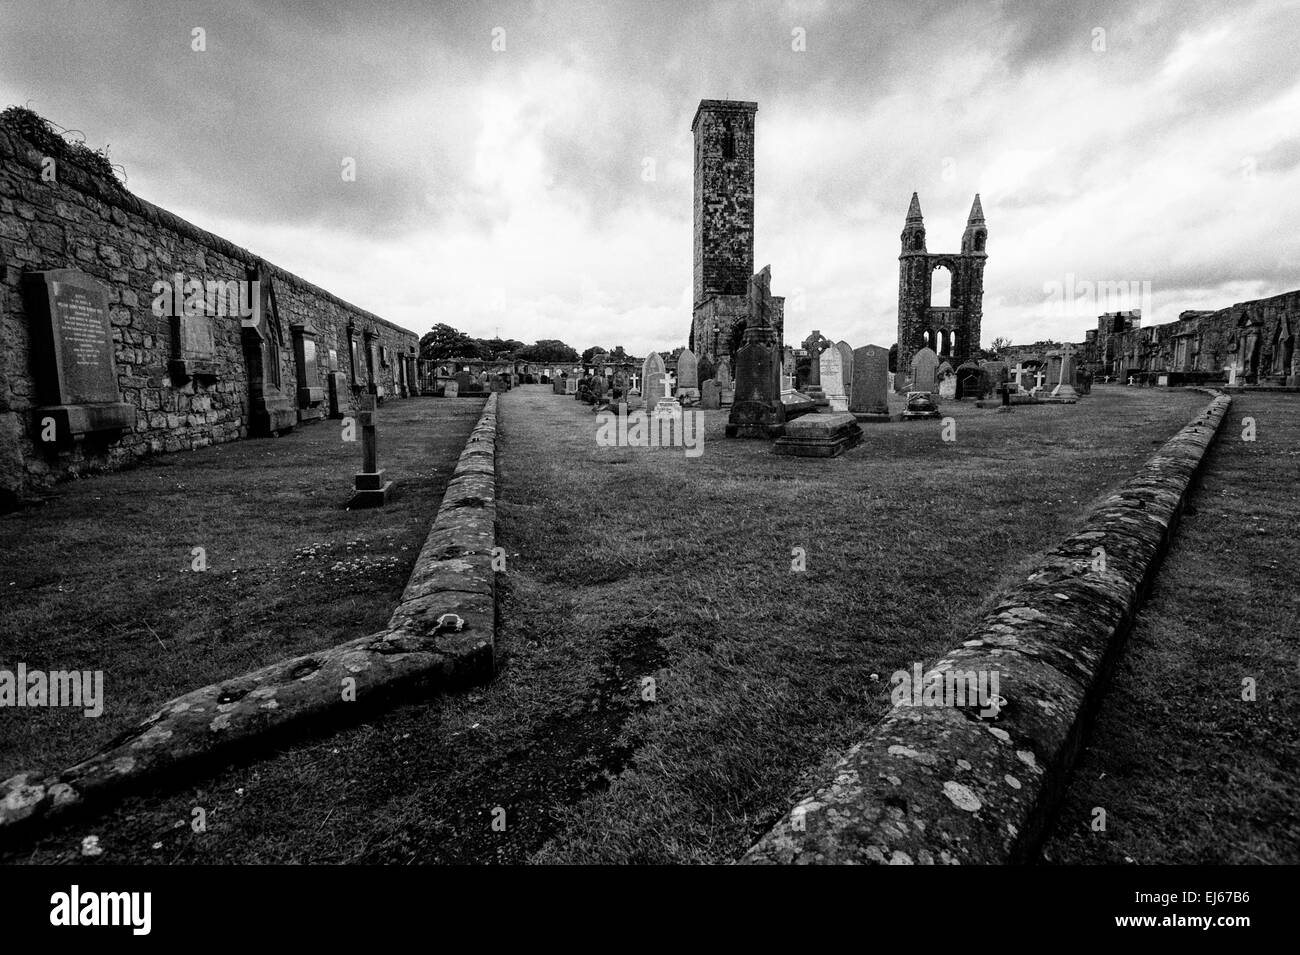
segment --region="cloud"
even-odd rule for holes
[[[899,236],[911,191],[919,190],[932,249],[957,249],[973,193],[980,192],[990,231],[983,338],[1079,338],[1092,321],[1047,315],[1043,287],[1070,274],[1087,281],[1150,281],[1155,318],[1297,287],[1300,148],[1293,127],[1300,101],[1299,30],[1292,5],[1080,2],[953,4],[818,2],[426,4],[177,5],[30,0],[12,5],[0,43],[0,95],[77,129],[126,167],[133,190],[362,306],[419,331],[443,321],[474,334],[663,350],[684,343],[689,330],[692,239],[692,116],[701,97],[758,101],[756,266],[773,265],[773,292],[788,296],[787,340],[800,341],[813,329],[854,344],[894,342]],[[193,28],[206,29],[207,51],[191,50]],[[356,160],[356,181],[341,177],[344,158]]]

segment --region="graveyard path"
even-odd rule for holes
[[[1078,406],[1045,406],[1004,416],[965,404],[943,406],[958,422],[958,441],[943,442],[938,422],[868,428],[864,444],[834,461],[778,457],[766,442],[724,440],[725,412],[706,412],[703,454],[688,458],[680,448],[598,447],[592,410],[545,387],[523,386],[501,396],[498,417],[498,544],[507,551],[507,571],[499,577],[498,676],[487,687],[397,708],[369,723],[290,747],[182,789],[128,800],[108,816],[55,832],[21,858],[44,863],[76,858],[82,836],[99,835],[105,862],[717,862],[735,859],[790,806],[807,770],[857,741],[888,707],[888,674],[940,656],[1001,584],[1023,573],[1030,557],[1066,532],[1096,497],[1117,485],[1203,403],[1203,395],[1101,388]],[[194,834],[189,824],[194,806],[206,810],[207,832]]]
[[[1295,588],[1300,549],[1295,533],[1297,484],[1300,479],[1300,396],[1251,392],[1237,396],[1204,463],[1200,481],[1123,654],[1044,851],[1046,861],[1061,863],[1217,864],[1294,863],[1300,861],[1300,791],[1295,783],[1300,763],[1300,699],[1294,691],[1300,647],[1300,596]],[[1095,807],[1106,809],[1105,832],[1092,831]],[[1255,681],[1256,701],[1242,700],[1246,678]],[[1242,440],[1252,418],[1256,440]]]

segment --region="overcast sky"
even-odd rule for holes
[[[911,193],[919,191],[930,251],[956,251],[973,195],[980,192],[989,230],[983,335],[1026,343],[1049,337],[1080,340],[1098,312],[1130,303],[1087,300],[1063,310],[1050,297],[1051,282],[1150,282],[1147,323],[1300,287],[1300,10],[1294,2],[1025,2],[559,3],[340,2],[335,4],[70,2],[22,0],[6,3],[0,34],[0,101],[28,106],[109,151],[135,193],[417,333],[443,321],[479,337],[560,338],[577,347],[621,344],[637,354],[684,344],[689,331],[692,242],[692,117],[700,98],[757,100],[756,268],[771,263],[773,293],[787,295],[786,342],[799,342],[814,328],[854,346],[895,342],[899,237]],[[342,180],[345,156],[356,160],[356,182]],[[206,51],[192,50],[194,28],[205,30]]]

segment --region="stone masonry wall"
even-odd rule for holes
[[[695,141],[694,206],[694,305],[698,306],[711,295],[746,295],[753,272],[755,119],[757,104],[743,102],[702,100],[692,125]]]
[[[302,324],[316,332],[316,380],[307,383],[328,393],[331,348],[337,352],[337,369],[352,383],[347,327],[354,327],[362,362],[357,379],[366,383],[364,334],[369,330],[390,361],[374,371],[388,396],[400,394],[399,355],[414,355],[418,336],[349,304],[237,246],[135,196],[108,177],[91,172],[62,157],[54,163],[55,181],[43,179],[47,157],[11,125],[0,125],[0,431],[0,507],[59,480],[96,470],[118,468],[148,455],[192,449],[245,437],[249,432],[249,384],[238,314],[213,319],[214,377],[179,379],[168,370],[174,351],[172,317],[154,315],[155,281],[172,281],[175,274],[201,281],[244,281],[252,268],[270,279],[278,307],[280,372],[287,394],[297,394],[297,374],[291,325]],[[136,408],[135,427],[105,446],[84,443],[58,452],[37,443],[33,410],[38,405],[30,325],[22,289],[23,273],[70,267],[90,275],[107,288],[115,366],[122,401]],[[339,401],[350,406],[363,388],[348,388]]]

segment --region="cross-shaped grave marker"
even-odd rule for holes
[[[384,472],[377,467],[377,423],[376,396],[372,394],[361,394],[358,399],[359,404],[357,418],[362,430],[362,443],[363,461],[362,470],[355,475],[355,491],[348,508],[378,507],[384,505],[393,486],[393,481],[384,482]]]

